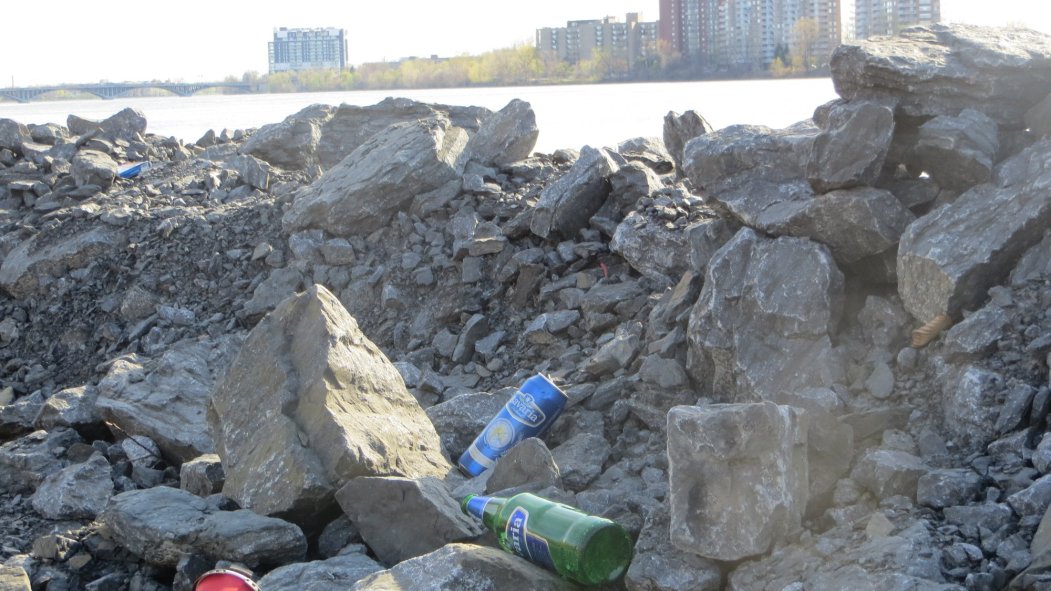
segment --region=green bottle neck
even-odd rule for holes
[[[499,530],[502,524],[497,524],[497,516],[507,501],[507,498],[479,495],[468,495],[461,502],[461,510],[466,514],[481,520],[484,525],[490,530],[495,532]]]

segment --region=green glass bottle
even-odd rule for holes
[[[625,572],[632,558],[633,542],[622,526],[607,519],[589,515],[569,506],[551,501],[529,493],[520,493],[509,498],[469,495],[460,503],[464,513],[481,519],[485,526],[495,533],[502,548],[578,583],[592,585],[615,581]]]

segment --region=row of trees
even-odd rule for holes
[[[254,72],[245,73],[239,81],[256,84],[276,93],[341,90],[356,90],[524,85],[554,83],[585,83],[618,80],[695,79],[705,74],[696,64],[687,63],[661,43],[653,54],[630,62],[625,56],[605,51],[593,51],[589,58],[572,65],[549,53],[528,45],[496,50],[475,56],[468,55],[445,59],[408,59],[397,62],[366,64],[351,70],[313,70],[281,72],[262,76]],[[816,61],[810,50],[817,36],[817,24],[810,19],[801,19],[794,28],[797,49],[780,48],[768,70],[770,75],[781,76],[804,74],[816,67]],[[228,82],[238,81],[237,77],[227,77]]]

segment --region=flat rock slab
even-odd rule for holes
[[[384,224],[398,211],[406,210],[416,196],[436,189],[462,175],[466,161],[467,132],[451,124],[447,118],[437,115],[430,118],[396,124],[371,137],[298,195],[282,220],[284,227],[290,231],[308,228],[321,228],[338,237],[372,231]]]
[[[114,497],[108,507],[99,517],[99,522],[108,536],[134,554],[152,564],[173,568],[184,554],[200,554],[218,559],[240,562],[253,567],[261,564],[278,565],[301,560],[305,555],[307,547],[306,538],[298,527],[282,520],[262,516],[247,510],[217,511],[202,499],[186,491],[166,487],[125,492]]]
[[[978,108],[1002,125],[1014,128],[1023,128],[1025,113],[1051,92],[1051,39],[1048,35],[1024,28],[998,28],[959,24],[937,25],[909,28],[896,37],[860,41],[839,46],[831,57],[832,77],[837,93],[845,99],[889,99],[898,101],[897,112],[910,117],[927,118],[942,115],[956,116],[964,108]]]
[[[353,478],[363,476],[444,476],[450,468],[430,420],[409,392],[396,368],[364,334],[339,301],[324,287],[317,286],[288,299],[260,321],[250,333],[229,370],[212,393],[209,421],[226,474],[223,492],[242,506],[264,514],[280,514],[308,523],[324,508],[335,509],[335,491]]]
[[[287,565],[273,570],[258,581],[259,588],[268,591],[334,591],[347,589],[364,577],[383,570],[383,566],[362,553],[349,553],[327,559]]]
[[[102,454],[96,452],[85,462],[69,466],[48,476],[39,486],[31,499],[32,507],[44,517],[55,520],[70,519],[94,519],[106,506],[114,491],[110,464]]]
[[[579,591],[580,587],[554,574],[502,550],[490,547],[454,543],[445,546],[431,553],[405,561],[390,569],[368,576],[351,587],[349,591],[445,591],[455,589],[501,590],[519,589],[537,591]]]
[[[705,407],[677,406],[668,413],[668,444],[671,528],[671,541],[678,549],[721,561],[734,561],[761,554],[799,528],[807,502],[808,486],[807,429],[805,421],[794,408],[766,402],[755,404],[718,404]]]
[[[1051,177],[1051,140],[1044,139],[1000,165],[997,182],[979,185],[962,195],[954,202],[931,212],[912,223],[902,235],[897,258],[898,292],[907,311],[923,323],[941,314],[958,315],[964,310],[975,310],[986,298],[988,289],[1001,283],[1026,251],[1041,241],[1044,233],[1051,223]]]
[[[0,286],[16,299],[24,299],[36,292],[40,287],[56,278],[65,276],[69,271],[85,267],[105,252],[114,251],[122,247],[125,240],[124,234],[103,227],[99,227],[51,244],[40,244],[37,236],[27,239],[14,248],[3,260],[0,270]]]

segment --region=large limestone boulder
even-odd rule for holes
[[[902,236],[897,259],[898,291],[906,310],[924,323],[940,314],[958,315],[962,311],[979,307],[989,288],[1002,282],[1027,250],[1041,241],[1044,232],[1051,223],[1051,175],[1051,141],[1045,138],[1002,164],[998,171],[996,182],[979,185],[960,196],[957,200],[922,217],[909,226]]]
[[[829,336],[839,321],[843,304],[844,278],[826,247],[804,239],[785,237],[774,239],[766,238],[745,227],[714,255],[707,268],[703,289],[691,313],[687,334],[689,343],[687,369],[705,392],[723,399],[745,401],[760,399],[771,400],[782,391],[794,391],[812,387],[826,387],[843,379],[843,370]]]
[[[581,588],[553,573],[500,549],[484,546],[452,543],[428,554],[402,562],[390,569],[366,577],[351,587],[349,591],[439,591],[457,589],[501,590],[506,589],[527,589],[535,591],[573,591]]]
[[[346,157],[375,135],[392,125],[432,118],[439,115],[449,120],[452,126],[465,130],[470,136],[478,131],[483,123],[492,115],[491,111],[482,107],[468,106],[453,106],[418,102],[410,99],[390,97],[376,104],[368,106],[341,104],[323,124],[317,149],[319,161],[323,169],[328,170],[336,166]]]
[[[610,193],[609,176],[618,169],[619,164],[606,149],[595,149],[589,146],[583,146],[579,157],[568,172],[544,189],[534,209],[530,223],[530,231],[543,239],[553,235],[575,239],[577,231],[587,226],[589,220],[605,202]]]
[[[820,193],[862,185],[874,185],[879,176],[890,147],[894,131],[893,109],[878,103],[866,100],[833,105],[829,111],[823,131],[815,138],[812,155],[807,167],[807,177],[814,190]]]
[[[466,156],[467,132],[453,125],[443,115],[394,125],[369,139],[333,168],[298,194],[282,221],[288,231],[310,228],[321,228],[339,237],[372,231],[387,222],[396,212],[407,209],[417,195],[434,190],[462,175]]]
[[[298,527],[282,520],[259,515],[249,510],[219,511],[200,498],[184,490],[167,487],[154,488],[125,492],[115,496],[98,520],[105,535],[147,562],[164,567],[175,567],[184,554],[197,554],[219,559],[240,562],[252,567],[259,565],[278,565],[301,560],[305,555],[307,547],[306,538]]]
[[[671,541],[678,549],[721,561],[735,561],[762,554],[800,528],[807,501],[808,482],[807,431],[805,420],[794,408],[765,402],[754,404],[718,404],[705,407],[677,406],[668,413],[669,488],[671,521],[670,528]]]
[[[332,294],[320,286],[315,286],[286,300],[254,327],[227,373],[212,393],[208,419],[227,476],[222,493],[258,513],[288,515],[290,519],[311,520],[320,510],[335,508],[334,492],[356,476],[444,476],[450,468],[442,453],[439,438],[426,415],[406,388],[399,373],[382,352],[362,334],[355,321]]]
[[[913,118],[927,118],[942,115],[954,116],[967,108],[977,108],[1000,124],[1012,128],[1022,128],[1025,113],[1051,91],[1051,37],[1033,30],[1020,28],[1004,29],[958,24],[949,25],[937,24],[926,27],[916,27],[905,30],[897,37],[858,41],[841,45],[833,53],[830,61],[834,85],[838,94],[848,100],[871,98],[898,100],[897,112]]]
[[[180,463],[214,451],[214,444],[210,434],[206,415],[209,396],[216,380],[229,362],[230,343],[224,341],[214,342],[193,340],[176,342],[157,360],[147,360],[132,356],[122,357],[112,362],[106,375],[99,383],[96,408],[103,418],[131,435],[145,435],[157,443],[166,457]]]
[[[468,147],[471,159],[486,166],[503,166],[528,158],[536,144],[539,133],[534,113],[529,103],[518,99],[514,99],[502,109],[486,118],[476,134],[471,138]]]
[[[43,285],[46,285],[55,279],[66,275],[69,271],[85,267],[96,259],[102,253],[120,248],[125,240],[124,234],[104,227],[97,227],[80,234],[49,244],[42,244],[38,234],[22,242],[7,255],[0,266],[0,285],[13,297],[19,299],[27,298]]]
[[[643,275],[659,281],[670,282],[680,277],[683,273],[691,268],[691,260],[693,227],[703,222],[683,228],[672,226],[663,220],[651,218],[642,212],[633,211],[618,225],[610,244],[610,249],[624,258],[630,266]]]
[[[317,104],[309,106],[277,123],[261,126],[241,147],[241,153],[257,157],[275,166],[287,169],[310,169],[321,164],[318,152],[322,126],[334,115],[335,107]]]

